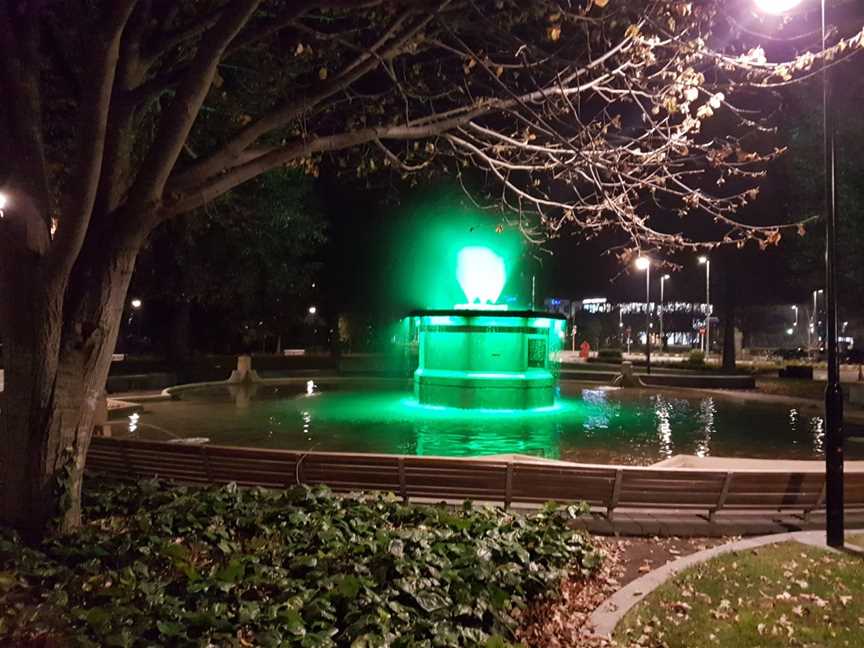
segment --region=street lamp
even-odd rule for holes
[[[660,337],[661,351],[665,351],[664,345],[665,341],[664,332],[664,282],[670,279],[670,274],[665,274],[661,276],[660,283],[660,293],[659,316],[659,323]]]
[[[0,192],[0,219],[5,217],[3,211],[6,206],[8,199],[5,193]]]
[[[813,300],[812,324],[811,329],[815,334],[817,340],[815,346],[818,351],[819,342],[821,337],[818,315],[818,295],[823,294],[825,290],[821,289],[813,290],[812,294]]]
[[[831,103],[830,69],[825,60],[827,45],[827,0],[821,0],[821,44],[822,48],[823,136],[825,179],[825,237],[826,243],[825,266],[826,350],[828,370],[825,396],[826,518],[826,540],[830,547],[844,547],[844,507],[843,496],[844,442],[842,426],[843,418],[843,397],[839,371],[837,274],[836,269],[836,224],[835,139],[834,116]],[[802,0],[755,0],[759,8],[770,13],[781,13],[796,7]]]
[[[317,307],[313,305],[308,308],[308,313],[311,315],[315,315],[317,312]]]
[[[142,308],[142,300],[138,298],[134,298],[129,302],[132,309],[129,318],[128,323],[131,329],[133,321],[136,321],[136,333],[139,339],[142,337],[142,316],[136,312]]]
[[[645,301],[646,311],[646,341],[645,345],[646,353],[646,371],[650,376],[651,370],[651,360],[650,356],[651,346],[650,337],[651,329],[650,292],[650,278],[651,258],[640,256],[635,260],[635,265],[638,270],[644,270],[646,274],[646,297]]]
[[[712,309],[710,303],[710,259],[706,256],[700,256],[698,259],[699,265],[706,265],[706,310],[705,341],[705,357],[706,361],[710,355],[710,320]]]

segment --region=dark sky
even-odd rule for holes
[[[386,312],[401,303],[400,296],[392,294],[392,272],[398,272],[399,257],[410,257],[416,243],[398,237],[402,219],[411,217],[411,202],[421,202],[424,194],[455,192],[449,185],[418,190],[397,191],[398,204],[384,191],[349,187],[332,179],[323,183],[327,211],[332,221],[323,280],[332,292],[333,305],[340,309]],[[573,231],[547,243],[543,250],[527,247],[519,270],[526,278],[536,274],[538,303],[545,297],[576,298],[603,296],[615,300],[640,300],[644,294],[644,275],[623,268],[615,255],[606,252],[621,239],[606,234],[587,241],[579,231]],[[742,303],[787,303],[793,300],[804,300],[811,287],[790,285],[783,255],[788,253],[782,246],[762,252],[753,244],[742,250],[730,248],[712,255],[713,290],[720,290],[725,272],[734,276]],[[695,254],[667,256],[682,268],[665,270],[673,276],[666,286],[666,299],[697,300],[704,295],[704,266],[698,266]],[[776,181],[765,183],[762,196],[753,207],[764,218],[780,217]],[[522,284],[528,292],[530,278]],[[489,223],[494,224],[496,217],[489,215]]]

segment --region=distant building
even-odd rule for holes
[[[593,348],[639,346],[645,343],[645,314],[646,306],[644,302],[612,302],[604,297],[589,297],[581,299],[549,298],[544,301],[545,310],[564,314],[568,319],[568,334],[572,340],[575,327],[575,347],[587,340]],[[749,349],[756,352],[783,349],[797,349],[818,348],[824,343],[824,313],[819,310],[815,314],[811,305],[778,304],[737,308],[736,314],[736,347]],[[671,301],[663,303],[651,302],[649,306],[652,316],[651,339],[655,348],[698,348],[703,347],[708,305],[703,303]],[[711,346],[715,351],[721,349],[723,338],[723,322],[714,305],[710,323]],[[841,322],[840,338],[841,348],[848,349],[854,347],[854,338],[860,327],[857,322]]]

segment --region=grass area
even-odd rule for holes
[[[767,394],[788,396],[800,398],[823,400],[825,395],[826,381],[821,381],[792,378],[782,378],[761,376],[756,379],[757,388],[762,392]]]
[[[509,646],[527,604],[556,589],[563,576],[592,574],[600,556],[567,522],[582,510],[547,508],[532,517],[511,515],[501,510],[404,505],[391,496],[335,497],[325,489],[296,488],[283,491],[229,487],[204,489],[170,487],[154,481],[127,485],[89,481],[85,489],[86,525],[72,537],[53,538],[34,548],[25,547],[7,530],[0,529],[0,645],[169,646]]]
[[[864,632],[864,560],[855,556],[832,553],[790,542],[722,556],[687,570],[657,589],[623,618],[615,634],[620,646],[679,648],[705,646],[778,648],[792,646],[812,648],[858,647]]]

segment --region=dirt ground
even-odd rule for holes
[[[577,577],[565,580],[558,595],[534,605],[524,615],[517,636],[525,645],[540,648],[604,648],[614,646],[607,639],[594,636],[588,621],[591,613],[610,595],[625,585],[648,572],[678,558],[721,544],[734,541],[738,538],[680,538],[674,537],[622,538],[595,536],[591,541],[604,552],[605,557],[599,572],[588,580]]]

